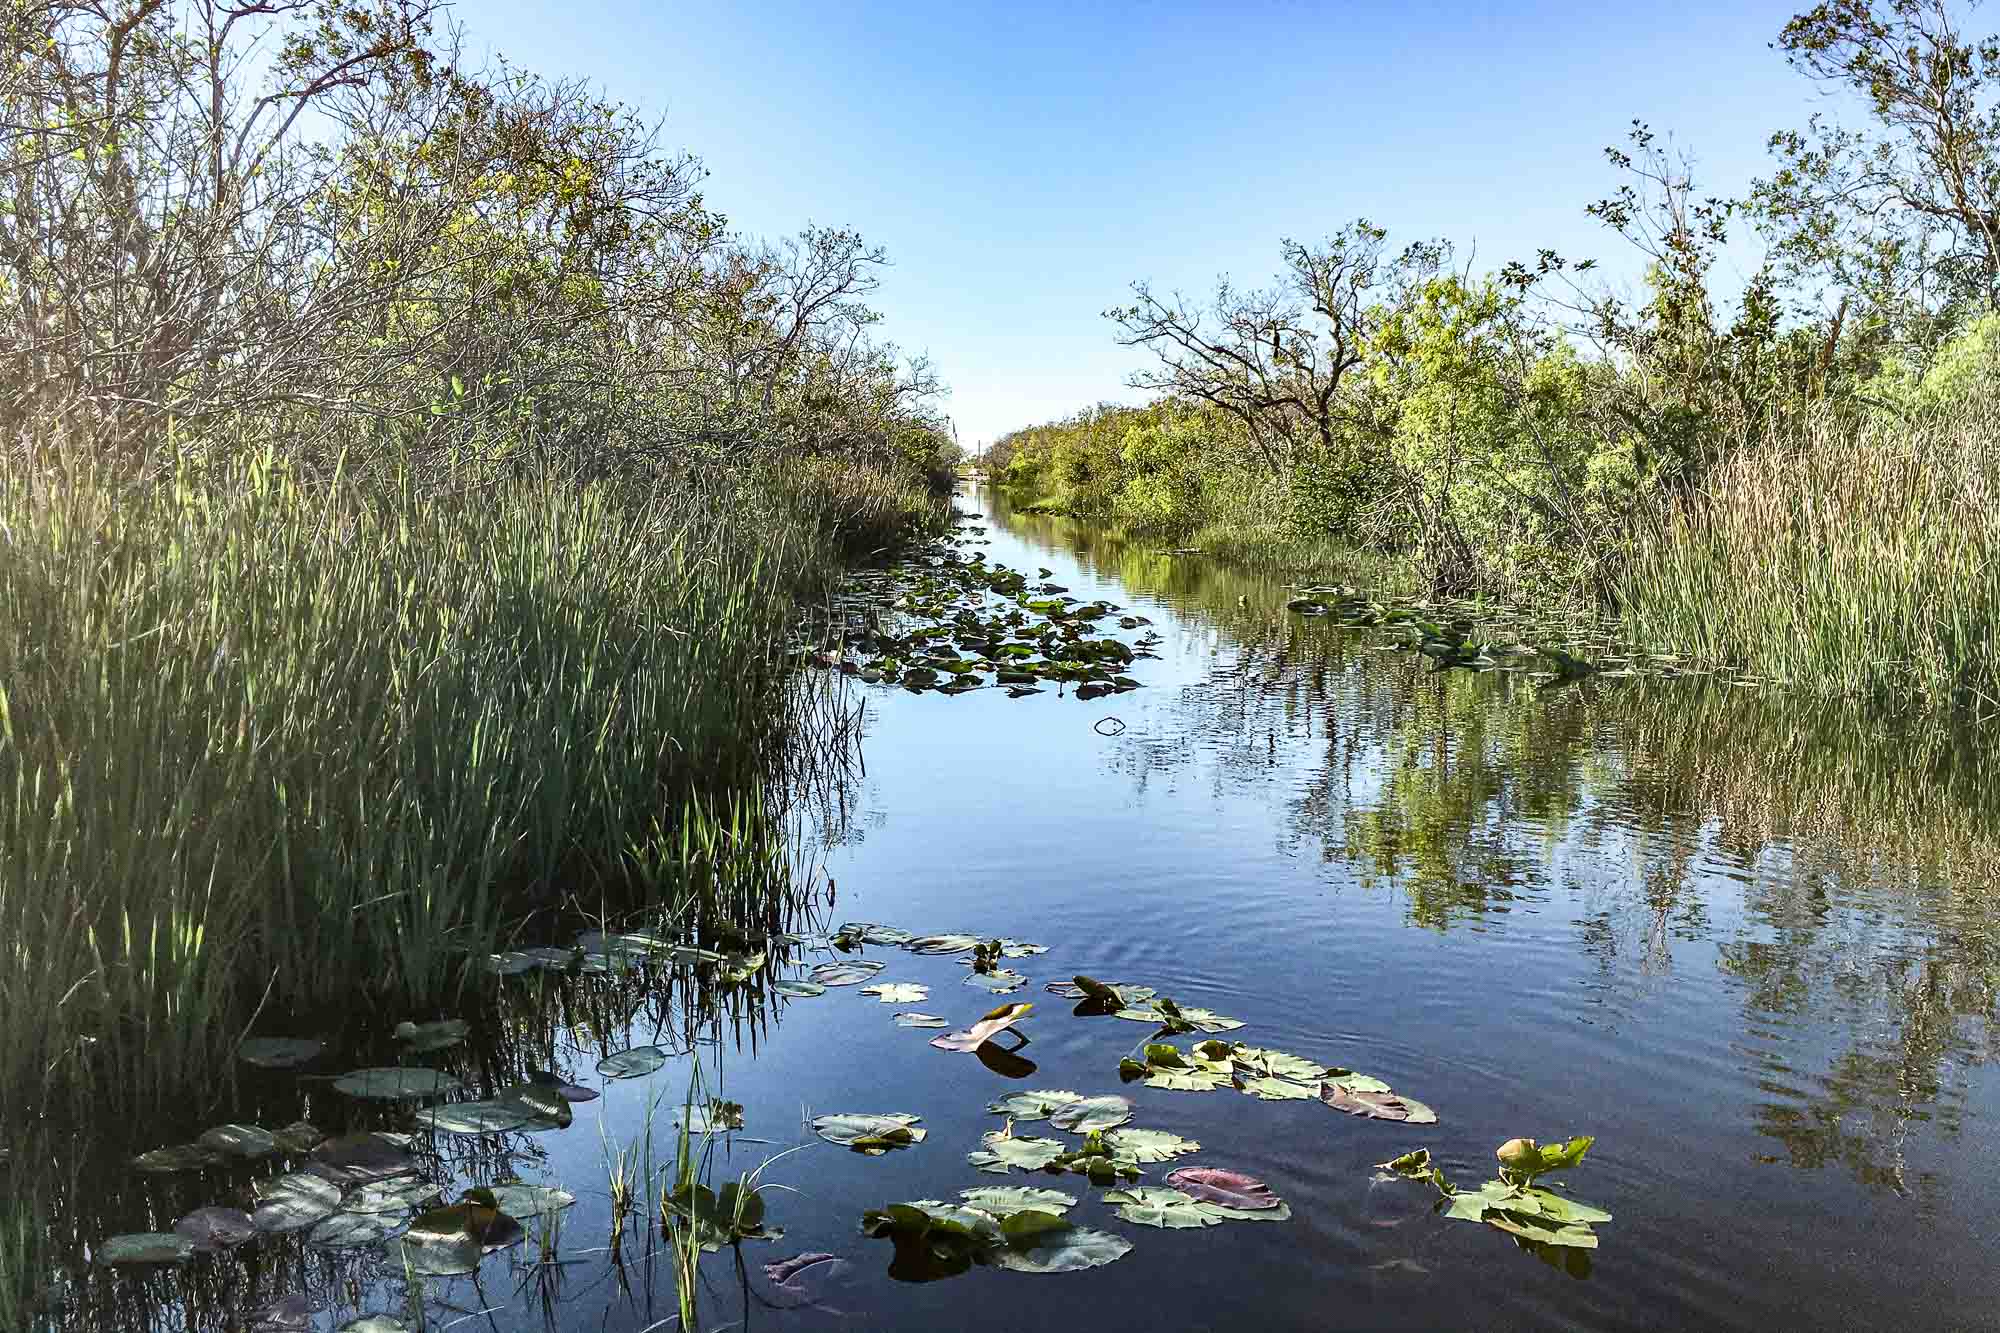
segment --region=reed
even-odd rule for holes
[[[1742,667],[1816,692],[1888,703],[1963,703],[1985,711],[2000,707],[2000,660],[1994,638],[2000,612],[2000,403],[1978,397],[1904,419],[1884,412],[1861,418],[1825,413],[1737,452],[1712,475],[1701,493],[1676,507],[1639,541],[1622,587],[1632,637],[1648,646]]]
[[[9,1121],[90,1094],[136,1105],[218,1076],[246,1025],[295,1007],[446,1001],[466,955],[488,949],[519,914],[612,879],[699,893],[705,865],[745,842],[761,782],[784,766],[806,704],[783,655],[802,600],[821,594],[851,543],[840,523],[853,520],[878,545],[929,517],[910,485],[854,470],[835,488],[829,470],[777,479],[735,472],[583,485],[529,477],[454,495],[424,494],[408,479],[306,478],[272,452],[140,481],[82,460],[0,460],[0,1013],[0,1116]]]

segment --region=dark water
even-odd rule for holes
[[[1522,676],[1439,674],[1367,636],[1287,615],[1280,584],[1146,551],[1071,523],[1007,515],[985,494],[962,497],[991,516],[986,557],[1149,615],[1162,638],[1139,691],[1097,701],[865,690],[864,772],[827,792],[817,826],[835,895],[821,917],[1036,940],[1051,951],[1011,964],[1030,976],[1032,1073],[1016,1082],[891,1021],[905,1007],[967,1021],[994,1003],[954,960],[872,948],[883,980],[927,983],[928,1001],[892,1007],[848,989],[703,1024],[656,996],[589,1005],[536,991],[499,1034],[588,1082],[597,1055],[667,1027],[700,1058],[706,1083],[746,1107],[746,1131],[718,1149],[718,1175],[769,1165],[762,1176],[783,1240],[705,1259],[701,1327],[932,1329],[2000,1328],[1994,1003],[2000,980],[2000,853],[1989,748],[1942,728],[1898,728],[1696,681],[1601,681],[1543,694]],[[629,1224],[620,1266],[609,1262],[606,1156],[647,1133],[665,1159],[690,1070],[684,1058],[648,1079],[610,1083],[564,1132],[451,1144],[462,1180],[512,1173],[577,1192],[550,1263],[530,1245],[489,1258],[479,1278],[431,1282],[430,1327],[638,1330],[673,1327],[674,1279],[642,1219]],[[983,1176],[966,1166],[996,1096],[1028,1087],[1126,1093],[1139,1124],[1201,1140],[1194,1164],[1232,1167],[1266,1179],[1294,1210],[1291,1222],[1168,1232],[1119,1222],[1077,1177]],[[1236,1038],[1367,1071],[1437,1108],[1442,1123],[1421,1127],[1355,1120],[1317,1104],[1119,1087],[1117,1060],[1146,1029],[1108,1018],[1078,1019],[1041,984],[1077,973],[1144,984],[1247,1022]],[[888,1280],[889,1244],[856,1235],[862,1209],[1000,1183],[1057,1186],[1086,1197],[1072,1219],[1131,1238],[1132,1253],[1099,1271],[1044,1276],[985,1270],[922,1286]],[[1463,1185],[1486,1178],[1501,1139],[1598,1136],[1567,1188],[1613,1213],[1584,1277],[1545,1264],[1496,1231],[1432,1216],[1426,1187],[1378,1180],[1371,1164],[1422,1145]],[[326,1329],[362,1311],[401,1308],[402,1282],[385,1256],[251,1255],[117,1285],[122,1304],[69,1322],[220,1328],[253,1296],[307,1290]],[[876,1160],[816,1141],[805,1118],[856,1110],[921,1114],[928,1141]],[[761,1262],[807,1251],[842,1253],[855,1267],[819,1309],[769,1309]],[[203,1199],[148,1183],[149,1195],[104,1206],[99,1225],[148,1230]]]

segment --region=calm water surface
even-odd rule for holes
[[[864,770],[829,795],[816,836],[836,889],[823,918],[1038,940],[1051,952],[1027,960],[1031,1073],[1015,1081],[891,1021],[905,1007],[968,1021],[993,1003],[954,960],[870,948],[886,980],[929,984],[928,1002],[886,1007],[848,987],[694,1034],[707,1080],[748,1112],[720,1167],[740,1171],[801,1142],[765,1171],[781,1241],[707,1259],[702,1327],[932,1329],[1952,1329],[2000,1327],[1994,1003],[2000,948],[1992,755],[1977,736],[1883,726],[1697,681],[1602,681],[1542,694],[1524,676],[1441,674],[1369,636],[1286,614],[1282,585],[1128,545],[1078,524],[1010,515],[982,491],[960,499],[985,514],[985,557],[1152,618],[1159,656],[1133,668],[1145,689],[1101,700],[865,689]],[[511,1172],[575,1189],[556,1264],[535,1264],[534,1246],[490,1259],[478,1279],[432,1284],[432,1326],[632,1330],[670,1327],[674,1288],[663,1254],[628,1236],[622,1270],[606,1261],[605,1152],[644,1136],[648,1099],[678,1104],[689,1078],[685,1060],[649,1079],[609,1084],[566,1131],[452,1146],[466,1180]],[[1294,1208],[1290,1223],[1166,1232],[1119,1222],[1076,1177],[981,1176],[966,1165],[997,1096],[1027,1087],[1127,1093],[1139,1124],[1200,1139],[1199,1163],[1261,1176]],[[1438,1109],[1442,1123],[1418,1128],[1351,1119],[1319,1105],[1119,1087],[1116,1062],[1145,1028],[1076,1017],[1041,985],[1076,973],[1133,981],[1246,1021],[1238,1038],[1370,1072]],[[888,1280],[889,1244],[855,1234],[862,1209],[997,1183],[1058,1185],[1086,1197],[1072,1219],[1127,1235],[1135,1249],[1107,1269],[1045,1277],[986,1270],[920,1287]],[[1372,1164],[1422,1145],[1463,1185],[1484,1180],[1505,1137],[1598,1136],[1567,1188],[1614,1213],[1584,1276],[1549,1267],[1496,1231],[1433,1217],[1426,1187],[1376,1180]],[[506,1024],[536,1059],[588,1074],[602,1051],[654,1037],[670,1006],[634,1003],[615,1017],[545,999]],[[300,1259],[283,1279],[316,1293],[324,1329],[363,1310],[395,1308],[399,1278],[379,1256]],[[816,1141],[801,1119],[830,1111],[906,1111],[925,1118],[925,1144],[873,1160]],[[819,1309],[773,1310],[759,1264],[806,1250],[842,1253],[855,1267]],[[147,1279],[144,1324],[226,1327],[228,1300],[197,1298],[183,1273]],[[205,1199],[151,1184],[117,1225],[144,1230]],[[241,1109],[273,1121],[298,1109],[276,1092]],[[661,1108],[651,1133],[671,1155],[670,1111]]]

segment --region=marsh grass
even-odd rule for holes
[[[1632,636],[1648,645],[1731,664],[1819,692],[1889,703],[1964,703],[1986,712],[2000,707],[2000,658],[1994,649],[2000,608],[2000,403],[1989,398],[1960,401],[1904,420],[1881,412],[1858,421],[1829,413],[1739,452],[1710,477],[1701,495],[1678,507],[1640,542],[1623,585]]]
[[[690,476],[647,485],[515,480],[459,494],[424,494],[406,480],[306,479],[269,454],[144,482],[64,460],[0,460],[0,1013],[0,1113],[10,1118],[87,1094],[134,1106],[218,1079],[251,1019],[317,1006],[446,1002],[468,955],[488,949],[521,914],[581,887],[699,894],[722,850],[750,839],[760,787],[796,740],[799,690],[782,657],[801,599],[818,595],[855,539],[840,531],[861,496],[866,541],[889,541],[890,511],[916,522],[923,504],[908,484],[856,475],[842,494],[807,477]]]

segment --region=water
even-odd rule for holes
[[[1523,676],[1442,674],[1368,636],[1286,614],[1279,584],[1148,551],[1077,524],[1014,515],[981,491],[989,558],[1147,615],[1161,638],[1138,691],[1099,700],[865,689],[864,764],[819,813],[824,865],[835,886],[823,918],[1038,940],[1051,951],[1011,964],[1029,976],[1031,1073],[1015,1080],[891,1021],[908,1007],[964,1022],[994,1003],[954,960],[872,948],[885,980],[928,984],[928,1001],[892,1007],[843,987],[763,1014],[688,1026],[683,1008],[617,988],[589,1004],[542,988],[510,1010],[499,1040],[592,1084],[596,1056],[666,1029],[749,1121],[717,1159],[720,1174],[765,1167],[771,1219],[787,1236],[704,1261],[702,1327],[927,1329],[2000,1328],[1993,1012],[2000,971],[1999,849],[1989,750],[1946,728],[1895,728],[1699,681],[1600,681],[1545,694]],[[432,1284],[432,1326],[636,1330],[670,1326],[674,1283],[643,1219],[627,1224],[622,1268],[609,1262],[605,1154],[646,1134],[671,1157],[671,1112],[688,1086],[685,1058],[649,1079],[610,1083],[565,1132],[450,1143],[460,1180],[515,1174],[575,1190],[552,1263],[534,1245],[489,1258],[479,1278]],[[983,1176],[966,1166],[996,1096],[1032,1087],[1127,1093],[1140,1124],[1201,1140],[1191,1164],[1227,1166],[1265,1179],[1294,1209],[1291,1222],[1167,1232],[1117,1221],[1077,1176]],[[1078,1019],[1041,984],[1077,973],[1145,984],[1246,1022],[1237,1038],[1373,1073],[1437,1109],[1442,1123],[1424,1128],[1352,1119],[1316,1103],[1119,1087],[1116,1062],[1148,1029],[1109,1018]],[[983,1269],[924,1286],[889,1281],[890,1245],[855,1234],[862,1209],[1001,1183],[1055,1186],[1086,1197],[1072,1218],[1128,1236],[1133,1252],[1102,1270],[1044,1277]],[[1372,1164],[1421,1145],[1466,1186],[1488,1177],[1503,1138],[1598,1136],[1567,1188],[1614,1213],[1585,1271],[1548,1265],[1494,1230],[1434,1217],[1427,1186],[1378,1179]],[[272,1246],[113,1287],[119,1304],[76,1307],[75,1326],[224,1327],[230,1311],[285,1289],[311,1293],[321,1326],[400,1303],[402,1283],[383,1254],[325,1257]],[[917,1148],[868,1159],[813,1140],[802,1119],[836,1111],[910,1111],[930,1130]],[[145,1231],[202,1201],[203,1182],[129,1182],[103,1185],[90,1224]],[[760,1263],[812,1250],[852,1261],[819,1309],[773,1310]],[[240,1112],[275,1124],[301,1108],[340,1129],[357,1113],[274,1082]],[[160,1127],[105,1127],[106,1157],[163,1142]]]

